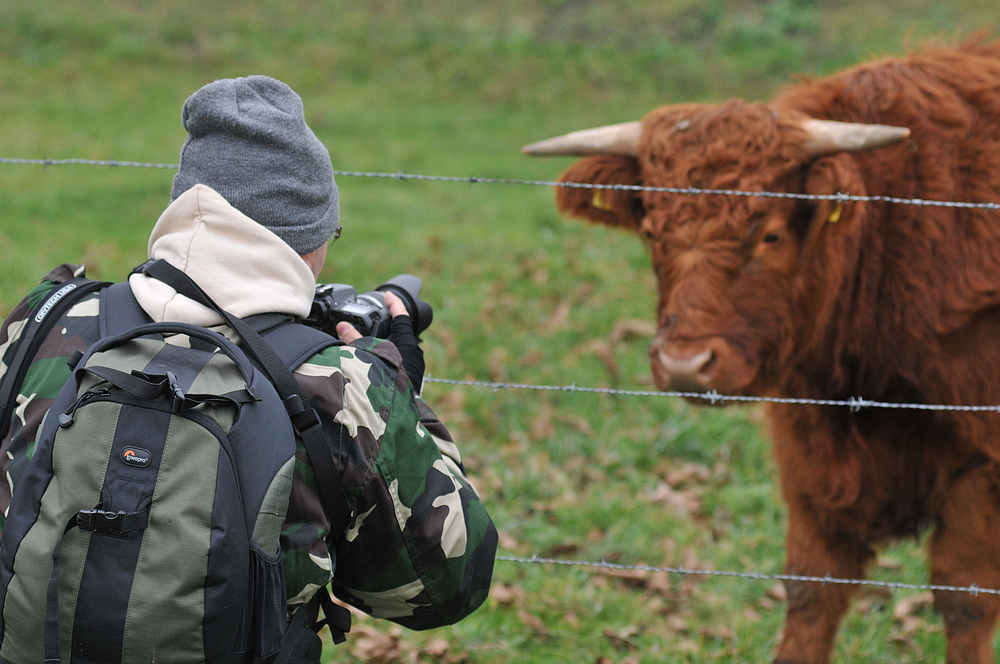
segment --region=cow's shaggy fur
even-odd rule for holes
[[[943,404],[1000,404],[1000,210],[864,202],[557,188],[557,205],[563,213],[632,230],[649,238],[659,286],[659,331],[651,352],[654,377],[661,388],[715,389],[722,393]],[[562,181],[824,194],[842,193],[949,201],[1000,201],[1000,42],[971,41],[956,48],[935,47],[904,58],[878,61],[793,87],[766,104],[734,100],[718,105],[673,105],[654,110],[643,118],[638,157],[591,156],[574,163],[562,176]],[[860,578],[874,557],[873,545],[934,527],[928,551],[933,584],[1000,588],[1000,413],[771,405],[768,411],[774,451],[789,512],[786,570],[791,574]],[[785,633],[776,658],[783,662],[826,662],[853,586],[791,582]],[[1000,608],[997,595],[937,592],[934,601],[945,620],[949,662],[992,663],[991,639]],[[909,127],[911,138],[893,145],[862,152],[809,157],[800,121],[806,117]],[[675,375],[667,359],[709,358],[686,376]]]

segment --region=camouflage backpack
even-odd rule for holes
[[[74,370],[45,417],[34,453],[15,492],[0,542],[0,662],[15,664],[44,662],[247,662],[294,661],[303,632],[316,631],[319,603],[337,640],[349,627],[349,615],[322,591],[288,623],[279,538],[291,491],[297,433],[303,440],[324,492],[324,504],[332,523],[346,523],[348,516],[339,478],[316,415],[303,398],[290,369],[336,341],[328,335],[285,321],[257,321],[263,332],[221,310],[184,274],[160,260],[137,268],[218,311],[244,342],[239,346],[212,330],[182,323],[149,323],[125,283],[109,287],[101,295],[109,333],[71,362]],[[13,366],[4,379],[18,376]]]

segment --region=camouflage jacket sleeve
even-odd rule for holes
[[[414,394],[394,344],[365,337],[352,345],[328,348],[298,369],[296,376],[319,412],[340,465],[352,515],[346,532],[329,534],[320,506],[315,481],[301,448],[283,543],[286,578],[291,603],[306,601],[317,588],[329,580],[333,556],[336,560],[333,590],[340,599],[374,616],[388,619],[412,629],[426,629],[456,622],[481,605],[488,595],[498,536],[489,515],[466,476],[458,450],[446,429],[426,404]]]
[[[10,428],[0,443],[0,470],[7,481],[0,483],[0,531],[4,524],[14,484],[24,466],[33,453],[37,431],[56,394],[71,372],[66,360],[75,352],[85,350],[97,337],[96,294],[82,299],[54,327],[31,361],[13,406]],[[30,314],[48,295],[56,285],[77,277],[85,276],[83,266],[64,264],[56,268],[42,279],[39,285],[24,297],[8,316],[0,330],[0,380],[11,379],[6,374]]]

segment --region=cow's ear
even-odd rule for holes
[[[624,189],[558,186],[556,190],[556,205],[561,213],[593,222],[618,227],[637,232],[645,213],[638,190]],[[559,182],[570,183],[636,186],[641,184],[641,172],[638,161],[633,157],[601,155],[587,157],[571,165],[559,178]]]
[[[810,248],[825,234],[834,229],[841,231],[836,235],[842,235],[847,228],[854,226],[859,207],[858,203],[829,197],[844,194],[855,196],[866,196],[866,189],[853,160],[842,155],[830,155],[816,160],[810,165],[806,178],[806,192],[812,195],[823,196],[816,203],[809,228],[805,229],[803,234],[806,239],[805,247]]]

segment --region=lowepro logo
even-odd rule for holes
[[[121,457],[124,463],[137,467],[145,467],[149,465],[151,460],[151,455],[149,451],[141,448],[133,447],[129,447],[122,451]]]

